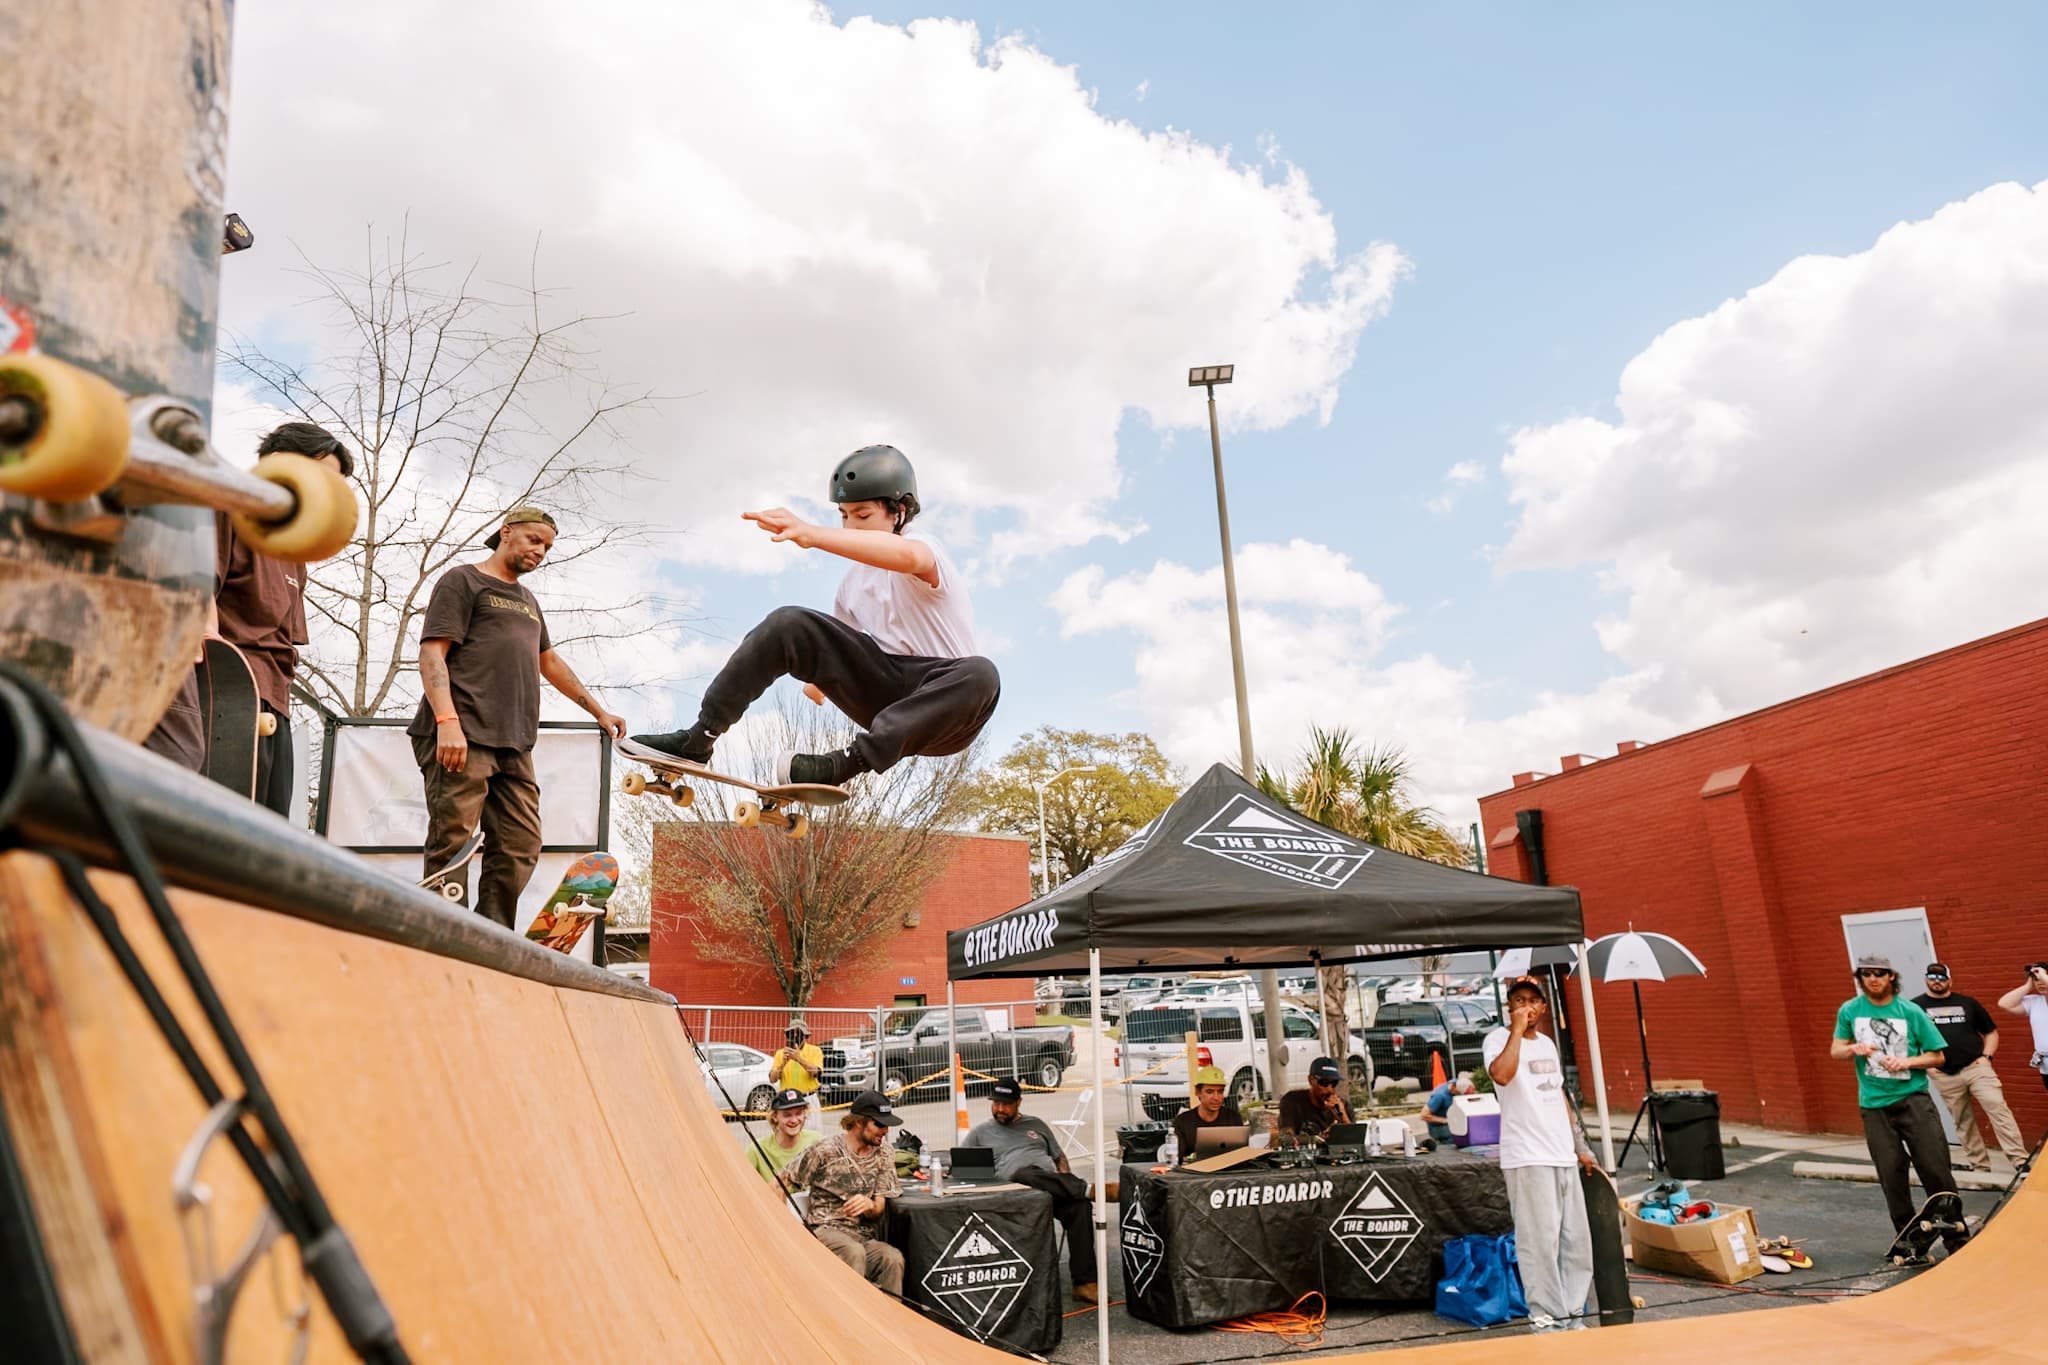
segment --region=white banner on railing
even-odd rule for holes
[[[338,725],[327,802],[327,837],[331,842],[353,848],[419,847],[425,840],[427,821],[422,777],[409,737],[401,726]],[[603,767],[603,735],[595,729],[541,729],[534,751],[535,772],[540,786],[543,839],[548,846],[600,847],[605,841],[598,827]]]

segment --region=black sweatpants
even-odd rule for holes
[[[1952,1172],[1947,1139],[1929,1093],[1922,1091],[1887,1106],[1861,1109],[1866,1140],[1896,1233],[1907,1227],[1918,1207],[1911,1194],[1907,1160],[1919,1175],[1925,1196],[1958,1190]]]
[[[1015,1182],[1047,1193],[1052,1197],[1054,1215],[1065,1231],[1072,1281],[1076,1285],[1096,1283],[1098,1274],[1092,1217],[1092,1205],[1086,1183],[1070,1173],[1057,1173],[1037,1166],[1019,1171],[1013,1178]]]
[[[983,657],[937,658],[888,654],[871,636],[825,613],[789,605],[773,611],[748,634],[702,695],[698,725],[715,734],[726,732],[781,675],[817,686],[835,706],[866,731],[850,747],[875,772],[885,771],[905,756],[943,756],[961,752],[971,744],[993,714],[1001,689],[994,663]]]
[[[289,818],[295,762],[292,733],[288,713],[279,713],[264,702],[261,709],[275,717],[276,727],[272,735],[259,737],[257,744],[257,775],[254,795],[257,803]]]

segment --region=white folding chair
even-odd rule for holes
[[[1071,1164],[1076,1156],[1094,1156],[1093,1150],[1080,1138],[1080,1131],[1087,1118],[1089,1107],[1094,1095],[1093,1087],[1081,1089],[1073,1110],[1069,1117],[1051,1122],[1049,1126],[1054,1130],[1063,1151]]]

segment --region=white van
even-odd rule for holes
[[[1126,1076],[1153,1116],[1178,1112],[1187,1102],[1189,1079],[1186,1066],[1185,1035],[1192,1029],[1197,1035],[1197,1066],[1215,1065],[1225,1073],[1231,1100],[1241,1106],[1269,1092],[1263,1010],[1254,1002],[1225,997],[1199,1000],[1166,1000],[1127,1011],[1116,1056],[1120,1076]],[[1318,1019],[1312,1012],[1294,1005],[1282,1005],[1285,1068],[1279,1093],[1306,1085],[1308,1067],[1317,1056],[1339,1054],[1323,1046]],[[1371,1089],[1372,1067],[1364,1039],[1351,1033],[1342,1054],[1347,1072],[1355,1082]]]

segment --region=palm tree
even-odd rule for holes
[[[1293,772],[1260,766],[1254,780],[1263,793],[1286,803],[1307,818],[1390,851],[1455,866],[1470,866],[1471,850],[1430,808],[1414,803],[1406,790],[1411,776],[1408,759],[1397,746],[1365,747],[1345,728],[1325,729],[1313,726]],[[1326,1044],[1339,1048],[1347,1036],[1346,1001],[1349,979],[1343,967],[1324,967],[1321,974]]]

